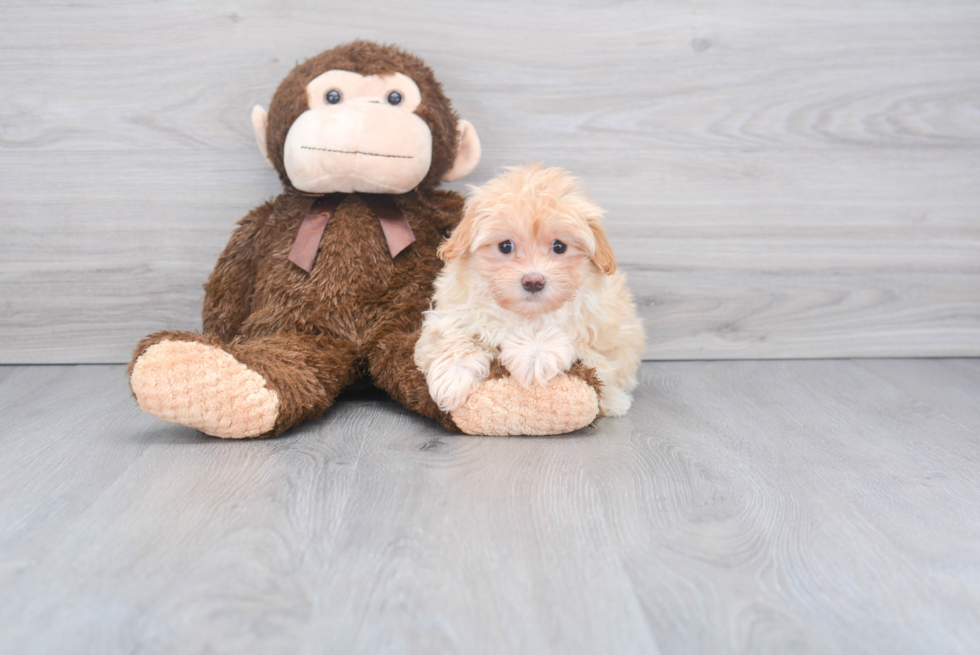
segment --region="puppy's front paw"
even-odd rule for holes
[[[464,404],[471,393],[489,375],[489,363],[488,358],[445,358],[437,362],[431,367],[426,376],[430,395],[442,411],[451,412]]]
[[[521,385],[528,386],[534,382],[545,384],[559,374],[569,369],[576,358],[575,347],[568,335],[554,328],[550,328],[531,335],[515,335],[507,339],[501,346],[500,361]]]

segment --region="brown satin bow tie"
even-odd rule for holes
[[[333,214],[350,194],[342,193],[332,193],[321,196],[313,203],[303,219],[288,258],[292,262],[307,272],[311,272],[321,239],[327,225]],[[374,213],[380,222],[392,259],[416,240],[407,219],[389,195],[379,194],[357,194]]]

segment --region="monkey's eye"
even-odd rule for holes
[[[391,105],[397,106],[401,104],[403,100],[403,97],[401,93],[397,91],[391,91],[387,96],[387,102]]]
[[[567,248],[566,244],[556,239],[552,244],[552,250],[557,254],[563,254]]]
[[[341,93],[335,89],[330,89],[325,95],[325,99],[327,103],[333,105],[338,104],[341,100]]]
[[[501,253],[505,254],[509,254],[513,251],[514,245],[511,240],[506,240],[497,245]]]

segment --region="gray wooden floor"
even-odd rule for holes
[[[980,360],[828,360],[646,363],[634,413],[563,438],[458,438],[374,395],[348,397],[323,419],[275,441],[227,442],[156,421],[136,410],[120,366],[0,367],[0,653],[717,653],[740,652],[885,653],[977,653],[980,642]]]

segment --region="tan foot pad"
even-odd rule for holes
[[[524,387],[511,377],[487,380],[472,393],[464,405],[452,413],[452,417],[457,426],[466,434],[499,436],[514,435],[551,435],[568,433],[589,425],[598,415],[598,397],[594,389],[581,379],[562,375],[554,379],[547,385],[534,385]]]
[[[267,388],[263,376],[250,369],[223,350],[202,343],[166,340],[150,347],[139,357],[133,368],[130,383],[140,407],[145,411],[163,420],[198,429],[208,435],[225,438],[242,438],[262,435],[273,428],[278,414],[278,397],[275,391]]]

